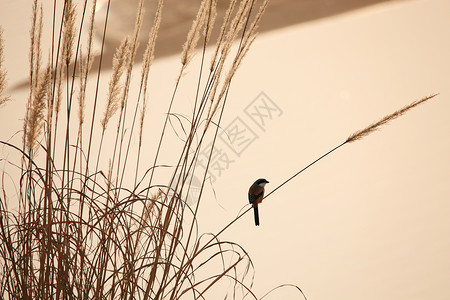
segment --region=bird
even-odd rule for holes
[[[265,179],[261,178],[257,180],[250,186],[248,193],[249,203],[252,204],[254,212],[255,225],[258,226],[260,225],[259,220],[258,204],[262,202],[264,195],[264,186],[268,183],[270,183]]]

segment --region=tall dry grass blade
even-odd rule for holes
[[[191,60],[194,54],[196,45],[197,45],[200,35],[201,29],[204,25],[207,20],[207,9],[206,9],[208,0],[202,0],[197,14],[192,24],[182,51],[181,60],[182,65],[178,75],[168,108],[159,140],[154,160],[149,179],[149,187],[152,182],[155,169],[159,156],[162,144],[165,134],[167,126],[169,122],[169,116],[171,115],[172,109],[181,79],[187,66]],[[152,270],[150,282],[153,282],[156,274],[153,273],[154,270]],[[145,296],[148,297],[149,290],[147,290]]]
[[[4,47],[3,30],[1,26],[0,28],[0,107],[4,104],[10,100],[10,96],[4,95],[7,85],[7,71],[5,70],[3,65],[4,61]]]
[[[254,18],[254,19],[246,32],[246,35],[243,40],[252,39],[251,36],[255,36],[261,19],[265,12],[269,3],[269,0],[264,0],[264,1],[260,6],[258,11]]]
[[[119,97],[121,85],[120,84],[120,78],[121,78],[126,64],[129,58],[130,51],[129,48],[130,44],[128,36],[122,42],[115,54],[113,60],[113,73],[109,82],[109,88],[108,92],[107,103],[101,123],[103,130],[106,130],[107,125],[110,119],[117,111],[119,107]]]
[[[268,0],[265,0],[261,5],[251,25],[247,27],[251,12],[253,8],[253,4],[246,6],[241,5],[238,10],[237,14],[231,24],[231,28],[234,28],[234,35],[231,30],[226,37],[226,41],[223,47],[221,60],[219,64],[217,73],[221,73],[224,65],[224,61],[230,50],[233,42],[239,32],[243,29],[245,30],[241,39],[238,51],[234,58],[231,66],[225,78],[218,96],[215,100],[217,88],[219,87],[219,80],[216,81],[209,96],[211,104],[208,114],[207,121],[205,125],[205,130],[207,129],[222,102],[223,98],[227,92],[231,81],[245,56],[248,52],[256,36],[257,25],[265,11],[268,4]]]
[[[36,40],[36,30],[39,18],[38,15],[38,1],[34,0],[32,7],[32,17],[31,28],[29,33],[30,37],[29,60],[29,72],[30,88],[29,95],[26,108],[25,116],[23,126],[23,139],[22,141],[24,151],[27,143],[27,126],[30,117],[33,98],[34,90],[37,83],[37,74],[35,74],[35,69],[37,57],[36,50],[36,45],[41,42]],[[39,62],[36,64],[39,65]]]
[[[35,49],[36,45],[35,41],[36,37],[36,28],[38,20],[38,7],[37,0],[34,0],[32,7],[32,19],[31,23],[32,25],[29,33],[30,37],[29,68],[30,68],[29,73],[30,71],[30,99],[31,97],[33,92],[33,88],[34,88],[36,84],[35,83],[36,80],[34,75],[35,67],[35,62],[36,56]],[[29,101],[30,106],[31,105],[31,101]]]
[[[184,70],[191,60],[195,52],[195,48],[198,42],[200,36],[201,28],[205,25],[207,18],[207,5],[210,0],[202,0],[200,7],[196,16],[188,33],[186,42],[183,46],[183,50],[181,56],[182,70]],[[182,73],[184,72],[179,72]]]
[[[145,91],[147,86],[148,76],[151,65],[154,59],[155,46],[158,33],[161,22],[163,4],[163,0],[159,0],[156,12],[155,17],[154,23],[149,33],[148,40],[145,51],[144,51],[142,68],[141,75],[141,86],[143,86]],[[144,95],[145,98],[145,92]]]
[[[75,23],[76,13],[75,6],[72,0],[66,0],[65,7],[63,22],[64,22],[62,52],[62,58],[66,65],[70,65],[69,64],[72,59],[75,37]]]
[[[219,0],[211,0],[209,6],[209,8],[207,12],[207,18],[206,23],[204,29],[204,34],[205,38],[204,42],[205,46],[207,45],[211,37],[213,28],[214,26],[217,15],[217,1]]]
[[[84,121],[85,101],[86,95],[86,91],[88,76],[92,67],[93,63],[94,55],[92,52],[93,37],[94,29],[94,23],[97,1],[98,0],[94,0],[91,5],[91,9],[90,13],[88,34],[87,51],[86,57],[84,60],[81,55],[81,49],[80,52],[80,58],[81,62],[80,67],[80,80],[78,101],[79,105],[78,114],[79,124],[80,128]]]
[[[78,115],[79,127],[80,129],[83,123],[84,123],[85,111],[86,86],[87,84],[87,75],[89,71],[88,69],[89,67],[88,63],[89,63],[87,59],[83,59],[82,51],[80,48],[80,58],[81,62],[79,65],[79,74],[80,72],[79,81],[78,102]]]
[[[239,64],[237,62],[241,61],[247,51],[242,52],[245,47],[245,41],[249,41],[249,35],[244,32],[241,41],[238,52],[234,58],[234,62],[229,72],[228,72],[224,82],[219,80],[222,75],[227,58],[229,55],[233,44],[242,29],[246,30],[254,3],[254,1],[242,1],[239,6],[233,18],[231,19],[234,7],[231,8],[232,2],[227,12],[231,16],[225,16],[224,22],[227,22],[227,25],[222,26],[221,35],[219,38],[214,56],[210,66],[210,70],[214,70],[213,74],[211,91],[208,96],[210,104],[207,114],[207,120],[209,120],[205,125],[205,130],[207,129],[213,116],[217,110],[223,96],[227,90],[231,79],[236,71]],[[220,95],[216,100],[216,94],[221,84]],[[260,10],[262,15],[263,11],[264,10]]]
[[[55,94],[56,99],[56,103],[54,103],[54,108],[55,124],[59,123],[58,122],[59,114],[61,108],[62,98],[62,94],[63,90],[62,86],[62,82],[64,75],[64,70],[61,64],[57,64],[57,71],[55,72],[56,80],[56,96]]]
[[[38,5],[37,0],[34,0],[32,8],[32,26],[30,32],[30,51],[29,55],[30,71],[30,94],[33,95],[33,90],[37,87],[38,81],[39,72],[41,64],[41,40],[43,24],[43,11],[42,4]]]
[[[163,0],[159,0],[157,8],[155,15],[154,23],[151,30],[149,34],[148,40],[146,48],[144,52],[140,86],[141,90],[143,87],[143,98],[139,121],[139,131],[138,154],[138,158],[136,162],[135,179],[135,184],[137,181],[137,176],[139,169],[139,164],[140,152],[142,144],[142,140],[144,124],[145,116],[147,108],[147,94],[149,71],[154,59],[154,55],[156,42],[161,22],[163,4]]]
[[[136,19],[135,23],[133,39],[129,44],[128,51],[128,58],[126,62],[127,70],[126,74],[127,74],[125,82],[123,91],[122,92],[120,106],[122,112],[125,107],[127,102],[130,83],[131,83],[131,75],[134,64],[136,54],[139,43],[139,35],[142,25],[144,14],[144,10],[143,6],[144,4],[144,0],[140,0]],[[118,128],[120,125],[118,123]]]
[[[35,146],[35,144],[37,139],[41,132],[43,125],[44,111],[46,107],[46,98],[48,94],[48,88],[50,84],[51,80],[51,66],[49,65],[44,73],[40,76],[37,88],[33,100],[29,119],[27,120],[26,143],[27,149],[30,154]]]
[[[137,14],[134,29],[134,33],[133,38],[129,46],[129,50],[128,59],[126,67],[126,75],[122,90],[120,97],[120,107],[119,120],[117,124],[117,129],[113,153],[112,157],[113,163],[117,166],[116,171],[116,185],[120,185],[123,179],[120,175],[122,156],[122,148],[124,145],[125,128],[127,113],[127,106],[132,73],[134,65],[135,58],[139,44],[139,35],[142,25],[144,14],[144,0],[140,0],[139,2]],[[130,143],[134,130],[134,119],[130,134]],[[128,147],[124,154],[125,160],[128,155],[128,151],[130,148]],[[127,164],[123,164],[123,171],[125,171]],[[116,160],[116,154],[118,155]]]
[[[52,75],[55,73],[52,71],[49,79],[50,81],[48,89],[47,102],[47,114],[45,122],[46,127],[45,131],[46,135],[46,154],[47,158],[46,173],[47,171],[45,186],[47,187],[51,186],[51,182],[50,184],[52,174],[51,169],[52,152],[51,150],[53,146],[52,143],[53,128],[54,106],[54,102],[55,98],[53,94],[54,90],[54,86],[52,85],[53,81]],[[46,198],[50,194],[51,188],[46,190]],[[50,54],[48,61],[51,61]]]
[[[126,126],[125,128],[127,113],[129,92],[133,68],[136,55],[139,44],[139,36],[142,26],[144,14],[144,0],[140,0],[135,23],[133,40],[130,44],[129,51],[129,57],[127,66],[126,77],[120,98],[120,108],[119,121],[117,124],[116,138],[112,158],[115,165],[117,166],[116,171],[116,185],[121,185],[123,180],[127,164],[121,162],[127,160],[131,144],[131,139],[134,134],[137,109],[138,109],[139,99],[137,102],[134,116],[131,127],[128,145],[124,154],[122,150],[125,145],[124,141]],[[122,168],[122,176],[119,175]],[[116,154],[118,155],[116,160]]]
[[[382,126],[395,119],[399,117],[411,109],[433,98],[439,94],[433,94],[435,95],[428,96],[416,101],[415,101],[408,105],[396,111],[395,112],[384,117],[378,121],[361,130],[355,132],[349,136],[345,143],[350,143],[361,139],[368,135],[377,130]]]
[[[254,5],[254,1],[241,1],[241,2],[234,17],[231,21],[228,31],[226,31],[224,40],[225,42],[222,49],[221,56],[227,57],[229,53],[234,42],[243,28],[247,25]]]
[[[41,43],[42,39],[43,21],[43,7],[41,3],[39,6],[39,10],[37,26],[35,33],[34,44],[34,52],[35,57],[34,61],[35,65],[34,64],[34,69],[35,79],[39,78],[42,58]],[[35,84],[33,88],[36,89],[38,84],[38,80],[37,80],[33,82],[35,83]]]
[[[204,132],[208,129],[208,125],[215,113],[220,103],[225,104],[226,95],[229,89],[231,80],[240,64],[248,51],[255,37],[254,30],[257,28],[254,22],[250,31],[247,26],[253,7],[254,1],[250,2],[241,2],[237,12],[231,23],[230,28],[235,31],[226,35],[225,40],[221,40],[224,45],[218,45],[216,52],[218,52],[221,48],[221,56],[217,67],[215,67],[213,76],[209,78],[214,82],[213,91],[210,95],[210,99],[214,100],[215,89],[219,86],[219,82],[220,74],[235,38],[243,28],[244,29],[238,51],[235,56],[232,65],[222,86],[222,90],[221,94],[216,101],[215,109],[207,121]],[[180,281],[185,282],[181,279],[181,275],[184,269],[180,269],[174,285],[178,285]],[[256,20],[259,20],[264,11],[267,2],[265,2],[259,12]],[[192,259],[188,259],[186,263],[184,263],[184,256],[182,262],[183,266],[188,266],[192,264]],[[219,125],[224,108],[224,105],[222,105],[221,111],[218,123]],[[201,195],[203,188],[206,176],[206,171],[204,175],[202,187],[200,193]],[[199,202],[198,201],[194,211],[194,216],[196,216]],[[204,250],[203,246],[199,252],[195,251],[194,253],[194,257]],[[212,144],[214,145],[218,130],[217,126],[214,139]],[[206,169],[208,169],[209,161],[211,158],[212,152],[211,150]],[[188,237],[188,244],[190,239],[192,228],[192,225]],[[225,16],[225,20],[230,19],[230,16]],[[182,187],[186,184],[183,180]]]
[[[233,78],[243,59],[248,52],[252,43],[255,40],[256,36],[249,35],[243,44],[242,48],[236,56],[231,67],[226,76],[220,92],[211,111],[210,112],[206,123],[205,128],[207,128],[213,119],[219,107],[222,102],[222,100],[227,92],[232,79]]]
[[[226,30],[231,21],[232,13],[236,5],[237,0],[231,0],[227,10],[225,13],[223,22],[220,31],[216,44],[216,50],[213,55],[213,57],[211,60],[210,67],[210,71],[212,72],[216,66],[217,60],[220,53],[221,45],[222,47],[223,43],[226,34]]]

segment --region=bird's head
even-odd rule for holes
[[[257,186],[264,187],[265,185],[265,184],[269,183],[266,179],[262,178],[259,179],[254,182],[254,185],[259,185]]]

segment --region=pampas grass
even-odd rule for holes
[[[7,85],[7,71],[5,70],[3,65],[4,61],[4,57],[3,53],[4,49],[3,30],[0,26],[0,107],[11,99],[10,98],[9,96],[4,95]]]
[[[62,49],[62,55],[61,57],[64,63],[67,65],[72,61],[74,47],[75,35],[75,30],[76,30],[75,26],[76,12],[75,5],[72,0],[65,0],[63,10],[64,10],[63,27],[63,33],[62,38],[63,36]]]
[[[128,36],[122,42],[120,46],[117,50],[114,56],[113,61],[113,72],[110,79],[109,83],[109,87],[107,99],[107,103],[102,120],[100,122],[104,131],[106,127],[110,119],[117,111],[119,107],[119,97],[121,93],[121,87],[120,80],[124,71],[126,65],[130,58],[130,44]]]
[[[41,134],[45,113],[47,99],[49,92],[49,88],[51,71],[51,67],[49,65],[45,72],[40,75],[39,79],[33,98],[30,111],[29,118],[26,119],[26,125],[25,123],[26,131],[26,148],[29,154],[34,149],[38,138]]]
[[[254,1],[232,1],[228,12],[222,21],[221,37],[217,40],[211,61],[214,67],[206,67],[206,48],[211,42],[211,34],[216,22],[216,0],[203,0],[181,54],[180,70],[175,83],[154,159],[141,159],[142,140],[145,136],[145,115],[151,103],[151,83],[149,79],[159,27],[164,14],[164,1],[157,1],[152,30],[148,34],[139,80],[130,80],[137,71],[134,61],[139,46],[137,41],[144,15],[142,0],[137,8],[135,29],[130,38],[125,37],[114,57],[112,74],[106,89],[101,87],[104,35],[102,39],[98,70],[91,69],[94,56],[92,48],[96,1],[67,1],[61,6],[54,5],[52,28],[44,28],[42,3],[36,0],[33,4],[30,38],[29,96],[24,123],[22,148],[5,141],[0,142],[21,155],[21,163],[9,162],[21,173],[17,180],[17,194],[2,185],[3,195],[0,200],[0,294],[2,298],[19,299],[40,299],[67,298],[86,299],[121,298],[157,299],[204,298],[212,293],[222,298],[229,296],[242,298],[247,295],[257,298],[251,291],[253,266],[250,258],[242,247],[232,242],[219,240],[215,234],[197,232],[197,221],[202,192],[191,207],[186,201],[194,174],[202,179],[202,191],[207,177],[206,170],[196,170],[200,153],[206,145],[206,135],[210,130],[216,138],[218,126],[200,126],[206,122],[219,125],[231,80],[254,39],[256,26],[263,12]],[[159,155],[168,133],[167,124],[173,115],[172,106],[178,99],[178,87],[196,54],[202,56],[195,95],[196,101],[184,142],[174,163],[161,165]],[[161,182],[160,174],[170,167],[173,174],[167,182]],[[19,197],[19,207],[10,209],[8,199]],[[51,32],[51,45],[42,44],[43,36]],[[0,87],[5,86],[4,71],[0,67]],[[49,62],[43,71],[40,62],[48,54]],[[231,45],[240,38],[238,50],[232,54]],[[137,97],[130,98],[129,89],[139,90]],[[103,94],[106,106],[99,114]],[[107,11],[103,35],[107,32],[108,15]],[[105,146],[106,141],[114,141],[111,148]],[[129,159],[134,152],[136,161]],[[124,178],[134,173],[134,178]]]
[[[434,94],[415,101],[408,105],[382,118],[378,121],[372,124],[361,130],[355,132],[349,136],[345,143],[350,143],[361,139],[375,131],[379,130],[381,126],[385,125],[391,121],[401,116],[413,108],[433,98],[439,94]]]

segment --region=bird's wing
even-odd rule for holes
[[[249,193],[248,195],[250,205],[251,204],[263,195],[264,191],[262,191],[258,194],[251,194]]]

